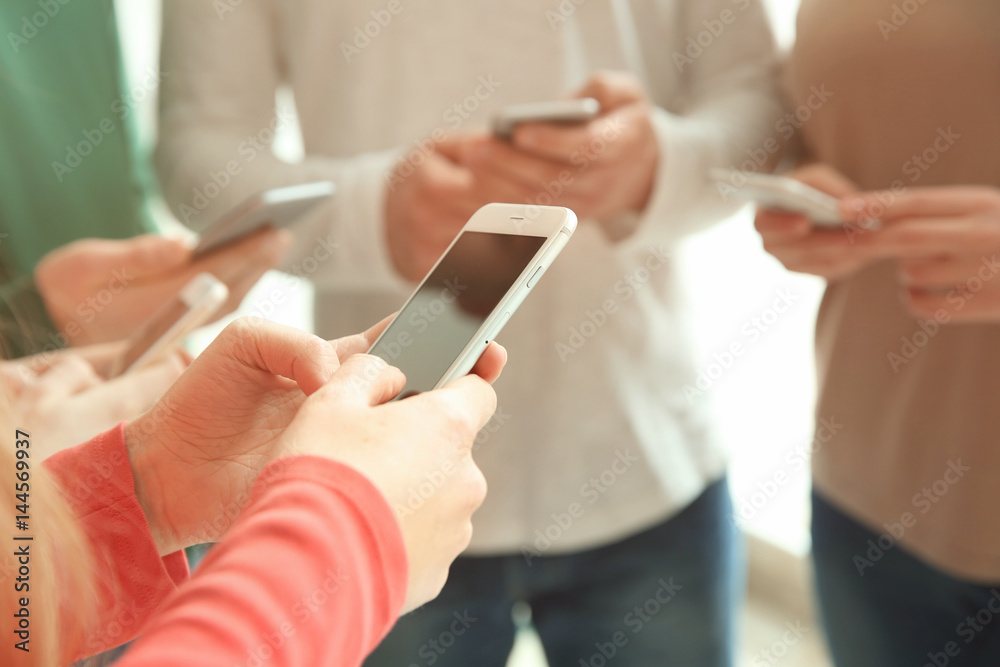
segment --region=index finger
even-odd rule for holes
[[[951,218],[911,218],[858,238],[859,244],[877,247],[881,252],[902,257],[915,257],[945,254],[976,254],[1000,249],[1000,224],[985,223],[974,218],[959,220]]]
[[[987,210],[1000,210],[1000,191],[988,187],[944,186],[938,187],[920,188],[898,193],[891,191],[872,192],[845,198],[841,203],[842,213],[852,219],[868,214],[886,221],[910,218],[935,218],[960,217]]]

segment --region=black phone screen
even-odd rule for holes
[[[545,242],[546,237],[463,231],[446,255],[372,348],[371,353],[404,371],[407,381],[401,396],[433,389],[532,260]]]

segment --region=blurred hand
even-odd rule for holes
[[[186,357],[176,354],[134,373],[108,381],[98,375],[93,364],[101,365],[123,351],[123,345],[116,344],[82,348],[83,355],[67,351],[52,355],[40,355],[15,361],[0,362],[0,382],[6,389],[13,402],[14,414],[18,415],[18,427],[30,432],[43,459],[64,449],[84,442],[124,421],[132,419],[151,407],[155,402],[180,375],[187,364]]]
[[[184,242],[148,235],[125,240],[85,239],[58,248],[44,257],[36,268],[34,277],[47,309],[54,322],[74,346],[118,340],[128,336],[151,317],[159,307],[175,296],[191,278],[202,272],[210,273],[229,286],[230,298],[217,313],[217,318],[235,309],[246,294],[266,271],[277,265],[291,242],[287,232],[263,230],[195,260]]]
[[[196,543],[218,540],[238,516],[261,469],[279,456],[294,453],[322,454],[360,467],[366,460],[358,451],[376,447],[394,447],[391,456],[401,461],[412,455],[434,454],[430,440],[441,435],[445,425],[459,422],[448,401],[460,402],[453,391],[415,403],[408,399],[376,411],[368,408],[392,399],[391,386],[378,382],[378,401],[368,389],[382,370],[370,377],[359,371],[379,364],[366,355],[340,369],[342,360],[367,350],[389,320],[362,334],[329,342],[307,333],[260,320],[245,318],[230,324],[196,360],[153,409],[126,426],[126,439],[135,475],[136,491],[162,555]],[[503,349],[493,344],[473,370],[489,380],[496,379],[505,358]],[[354,440],[363,432],[386,434],[387,443]],[[412,430],[414,416],[393,406],[405,404],[420,412],[420,427]],[[460,391],[474,397],[483,392],[474,382],[465,379],[459,388],[471,384],[477,388]],[[308,403],[306,397],[318,392],[330,382],[332,386]],[[298,415],[304,403],[315,406]],[[389,470],[393,469],[388,457],[381,462]],[[384,371],[398,378],[399,371]],[[367,467],[360,472],[373,474]]]
[[[847,277],[884,256],[874,244],[866,243],[874,232],[858,230],[853,233],[839,229],[825,229],[813,225],[807,216],[771,209],[762,209],[757,212],[755,225],[762,238],[765,250],[776,257],[788,270],[818,275],[832,282]],[[818,163],[809,165],[792,172],[789,176],[832,196],[842,198],[857,192],[857,186],[830,166]],[[858,212],[852,210],[853,219],[860,220]],[[847,216],[846,203],[842,209]]]
[[[854,211],[855,215],[876,214],[883,220],[883,229],[863,240],[881,253],[899,258],[901,290],[910,312],[920,317],[935,318],[943,310],[953,322],[1000,322],[1000,261],[997,256],[1000,251],[1000,189],[973,185],[914,189],[901,193],[869,193],[846,202],[845,210]]]
[[[640,82],[630,73],[598,70],[574,96],[596,98],[601,104],[601,116],[583,124],[525,123],[517,127],[510,143],[488,135],[478,135],[463,142],[461,157],[474,176],[478,192],[488,201],[549,203],[570,208],[582,219],[594,219],[604,224],[611,238],[617,239],[634,232],[634,225],[622,231],[616,218],[625,213],[642,213],[651,195],[660,154],[652,120],[652,106]]]
[[[397,271],[406,279],[415,282],[423,278],[475,211],[488,202],[474,192],[472,174],[455,162],[457,144],[453,138],[435,144],[433,152],[424,155],[424,160],[417,166],[411,158],[399,164],[391,178],[385,208],[385,229],[390,256]]]

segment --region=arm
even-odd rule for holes
[[[255,654],[274,666],[359,665],[393,625],[406,598],[407,566],[402,534],[390,506],[370,481],[350,467],[319,457],[296,457],[277,461],[261,474],[250,504],[227,538],[210,553],[192,581],[168,603],[120,664],[124,667],[189,665],[193,667],[242,664]]]
[[[292,263],[316,251],[331,255],[310,278],[348,288],[361,285],[396,288],[404,286],[392,267],[382,225],[371,222],[383,219],[387,175],[395,163],[396,151],[369,153],[349,158],[307,157],[299,164],[284,163],[271,152],[270,141],[275,127],[286,121],[276,114],[275,93],[282,79],[277,32],[278,21],[271,3],[260,0],[245,3],[220,18],[214,4],[196,0],[176,0],[164,4],[162,68],[167,74],[161,87],[160,140],[155,160],[167,202],[182,222],[198,231],[255,192],[274,187],[318,180],[333,180],[338,193],[317,218],[303,221],[296,231],[297,243],[287,258]],[[218,196],[210,200],[197,194],[220,185]]]
[[[89,623],[79,645],[66,644],[61,647],[65,661],[70,662],[124,643],[135,637],[139,629],[188,575],[187,563],[182,551],[161,558],[142,509],[136,497],[132,473],[123,433],[123,426],[119,426],[83,445],[66,450],[48,459],[44,465],[59,484],[87,542],[91,545],[91,576],[96,588],[96,603],[89,613]],[[80,622],[74,605],[67,605],[65,613],[70,616],[69,627]]]
[[[719,0],[684,4],[682,25],[670,48],[669,63],[656,75],[662,77],[682,76],[684,105],[653,96],[654,108],[652,119],[661,157],[650,200],[636,223],[636,231],[626,242],[626,246],[644,248],[651,242],[670,242],[704,228],[736,210],[735,201],[725,202],[706,176],[710,167],[740,168],[752,153],[766,153],[769,161],[776,159],[780,142],[788,138],[779,131],[777,123],[781,107],[777,91],[777,55],[763,6],[756,0]],[[694,58],[688,56],[688,36],[695,38],[728,9],[735,17],[711,45]],[[768,172],[768,163],[759,168]]]

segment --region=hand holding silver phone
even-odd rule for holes
[[[512,105],[505,107],[498,112],[493,121],[493,132],[499,138],[510,140],[517,125],[528,122],[573,123],[585,122],[598,116],[601,108],[598,100],[591,98],[581,98]]]
[[[219,247],[264,227],[286,228],[300,219],[320,204],[330,199],[335,194],[335,185],[329,181],[320,181],[313,183],[270,189],[249,198],[203,231],[198,245],[193,252],[195,257],[206,254]]]
[[[742,201],[755,203],[761,208],[772,208],[801,214],[809,217],[815,226],[840,228],[853,224],[843,218],[841,214],[838,199],[792,178],[765,174],[747,173],[726,169],[710,169],[709,176],[726,194]],[[875,219],[867,219],[856,225],[866,229],[877,229],[882,222]]]
[[[180,345],[186,336],[202,325],[206,324],[228,298],[229,291],[226,285],[208,273],[201,273],[192,278],[177,295],[156,312],[153,317],[130,337],[127,349],[113,365],[108,374],[109,379],[155,362]]]

